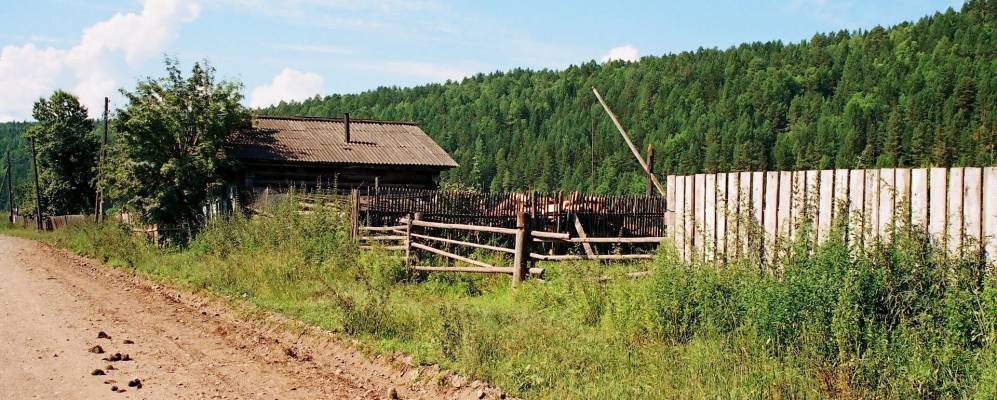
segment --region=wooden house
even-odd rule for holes
[[[243,189],[253,193],[269,188],[279,190],[292,186],[309,189],[318,186],[344,191],[352,188],[382,186],[420,188],[435,188],[439,186],[441,172],[459,165],[416,124],[405,122],[350,119],[348,114],[343,118],[283,117],[259,116],[254,118],[252,128],[241,130],[232,135],[226,147],[227,156],[239,162],[234,179],[244,185]]]

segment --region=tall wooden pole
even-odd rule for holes
[[[657,189],[661,196],[665,196],[665,189],[659,181],[656,176],[654,176],[649,167],[634,144],[633,144],[625,130],[617,118],[595,87],[592,87],[593,92],[598,100],[613,122],[623,137],[626,143],[645,171],[650,177],[654,185]]]
[[[43,230],[42,209],[42,205],[40,191],[36,148],[35,141],[35,137],[31,136],[30,142],[32,154],[32,159],[34,174],[34,182],[36,206],[36,228],[39,230]]]
[[[645,196],[651,197],[654,189],[653,187],[654,167],[654,148],[653,144],[649,144],[647,148],[646,158],[646,162],[648,166],[647,186]]]
[[[104,203],[104,198],[103,193],[104,187],[104,169],[106,154],[106,150],[108,139],[109,100],[106,96],[104,100],[103,129],[103,134],[101,147],[99,157],[97,172],[97,181],[95,199],[95,222],[102,222],[104,211],[103,207]]]
[[[6,160],[6,169],[7,171],[6,182],[8,190],[7,195],[7,202],[9,210],[9,220],[12,225],[15,221],[14,220],[15,214],[15,207],[13,194],[11,162],[10,159],[11,156],[9,151],[7,151]]]
[[[595,125],[594,116],[590,111],[590,137],[591,145],[590,143],[591,157],[591,190],[594,191],[596,184],[596,162],[595,147],[596,143],[595,138]]]

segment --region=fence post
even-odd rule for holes
[[[524,212],[517,213],[517,232],[515,236],[515,250],[513,272],[512,286],[515,287],[526,277],[528,273],[530,254],[530,249],[532,242],[532,237],[528,214]]]
[[[351,237],[355,242],[359,242],[359,190],[356,188],[352,188],[350,194],[350,206],[351,210],[350,214],[351,220]],[[267,191],[267,196],[269,196],[269,188]]]
[[[416,213],[414,214],[408,214],[406,228],[405,251],[405,264],[406,268],[411,268],[412,264],[411,259],[412,239],[413,221],[415,219],[421,219],[421,213]]]

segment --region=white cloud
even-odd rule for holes
[[[4,88],[0,93],[0,120],[29,119],[33,101],[53,90],[63,72],[71,71],[73,76],[71,80],[72,90],[90,110],[93,115],[98,113],[104,96],[113,96],[119,84],[119,71],[114,65],[123,63],[128,68],[133,69],[141,62],[159,54],[176,37],[178,27],[197,18],[200,10],[198,3],[187,0],[145,0],[141,12],[117,13],[108,19],[83,29],[78,44],[67,50],[50,47],[40,49],[31,44],[20,46],[6,46],[0,54],[0,87]],[[12,87],[20,90],[7,90]]]
[[[602,62],[606,62],[620,60],[630,62],[639,61],[639,54],[638,49],[628,44],[610,49],[608,53],[602,58]]]
[[[274,77],[271,83],[261,85],[253,89],[250,95],[250,107],[265,107],[279,103],[280,101],[303,100],[320,93],[324,92],[324,78],[318,74],[307,72],[302,72],[289,68],[285,68]]]
[[[41,49],[31,44],[21,46],[5,46],[0,53],[0,100],[0,121],[23,120],[28,118],[34,101],[51,91],[62,68],[62,60],[65,52],[51,48]]]

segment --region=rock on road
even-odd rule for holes
[[[498,398],[501,392],[478,382],[467,383],[456,377],[446,378],[457,384],[435,385],[426,377],[437,372],[434,367],[409,367],[402,356],[370,358],[335,336],[271,316],[249,319],[221,301],[205,299],[117,270],[34,241],[0,235],[0,399],[311,399],[385,399],[397,394],[397,398]],[[113,361],[117,352],[131,361]],[[104,352],[100,354],[88,351],[99,345]],[[133,380],[140,379],[141,387],[135,387]],[[97,338],[102,331],[111,338]],[[104,375],[92,375],[99,369]]]

